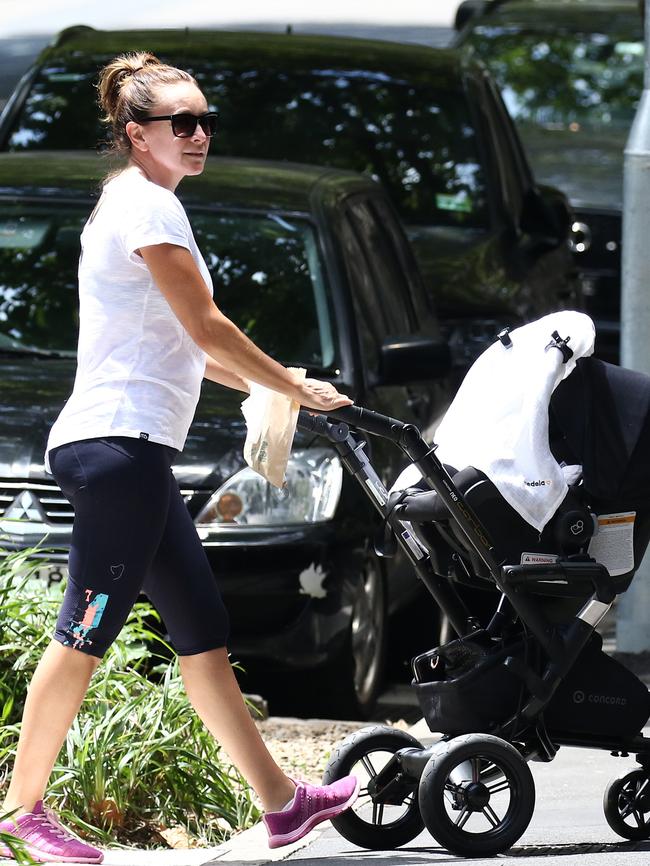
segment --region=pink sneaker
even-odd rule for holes
[[[26,841],[26,851],[38,862],[102,863],[104,856],[101,851],[81,841],[62,825],[51,810],[43,807],[43,801],[39,800],[35,805],[33,812],[24,814],[16,818],[11,817],[0,822],[0,830]],[[12,857],[10,850],[0,843],[0,856]]]
[[[336,816],[351,806],[358,796],[359,782],[354,776],[347,776],[328,785],[314,786],[305,782],[296,781],[296,792],[291,803],[283,811],[266,813],[263,817],[269,836],[269,848],[277,848],[299,840],[319,823]]]

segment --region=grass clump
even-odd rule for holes
[[[229,762],[190,705],[184,691],[176,656],[161,636],[159,615],[149,603],[137,602],[122,631],[91,680],[89,690],[58,757],[47,792],[47,802],[77,834],[99,845],[137,845],[141,847],[169,847],[170,830],[191,846],[211,846],[258,821],[259,815],[249,788]],[[34,577],[29,551],[6,556],[0,563],[0,793],[4,796],[15,755],[27,687],[46,645],[50,642],[65,587],[60,584],[47,585]]]

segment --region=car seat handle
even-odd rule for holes
[[[552,332],[551,340],[544,349],[555,348],[561,352],[563,359],[563,363],[566,364],[574,354],[572,350],[569,348],[568,344],[571,339],[569,335],[565,338],[561,338],[557,330]]]

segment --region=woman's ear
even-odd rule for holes
[[[148,151],[149,147],[144,137],[144,130],[142,125],[134,121],[128,121],[125,127],[125,131],[131,143],[132,147],[141,152]]]

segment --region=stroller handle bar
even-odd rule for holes
[[[359,406],[351,405],[316,415],[312,414],[308,410],[300,409],[298,423],[301,428],[324,435],[328,435],[327,429],[325,425],[326,418],[335,420],[380,437],[396,442],[400,441],[406,428],[416,430],[413,426],[404,422]],[[330,428],[329,433],[334,433]]]
[[[461,528],[499,585],[502,561],[496,559],[496,553],[480,521],[459,493],[449,475],[435,454],[436,446],[425,442],[420,431],[416,426],[358,406],[352,405],[321,414],[312,414],[306,410],[300,409],[297,423],[300,428],[317,434],[329,439],[340,453],[348,438],[349,432],[348,425],[363,431],[389,440],[402,449],[441,498],[450,512],[457,520]],[[382,507],[384,514],[389,506],[387,493],[384,488]],[[359,466],[347,466],[354,476],[359,477]],[[333,425],[330,419],[338,422]]]

